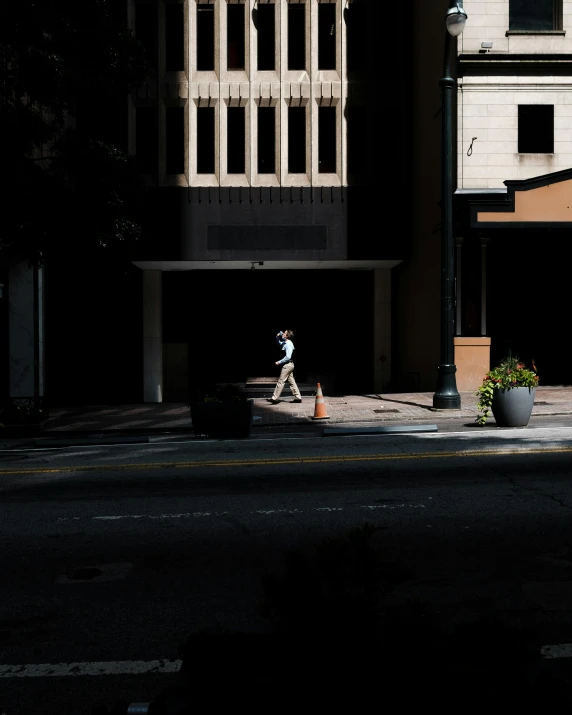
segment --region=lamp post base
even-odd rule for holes
[[[450,410],[461,410],[461,399],[457,389],[455,373],[456,373],[456,365],[452,364],[443,364],[438,366],[438,382],[437,389],[433,396],[433,409]]]

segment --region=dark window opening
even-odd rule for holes
[[[227,70],[245,70],[245,8],[244,4],[229,4],[227,7]]]
[[[348,173],[355,175],[365,173],[367,164],[366,160],[367,140],[367,115],[365,107],[357,106],[347,108],[347,159]]]
[[[184,107],[166,107],[166,174],[183,174],[185,169],[184,162]]]
[[[306,107],[288,107],[288,173],[306,173]]]
[[[336,70],[336,5],[331,3],[322,3],[318,5],[318,70]]]
[[[306,70],[305,44],[305,22],[306,8],[305,3],[297,4],[288,3],[288,70]]]
[[[184,70],[184,6],[181,4],[166,4],[165,9],[165,31],[166,53],[166,71],[179,71]]]
[[[156,3],[149,4],[136,4],[135,9],[135,35],[137,39],[143,46],[145,53],[146,60],[152,67],[156,67],[157,61],[157,23],[158,17]]]
[[[318,116],[318,169],[319,173],[336,173],[336,107],[319,107]]]
[[[215,45],[215,37],[214,6],[201,4],[197,6],[196,38],[197,56],[197,71],[213,71],[215,68],[215,55],[214,51]]]
[[[140,170],[143,174],[155,174],[157,170],[157,116],[155,107],[136,107],[135,122],[136,131],[135,140],[136,159]]]
[[[276,170],[275,162],[276,158],[276,138],[275,134],[276,130],[275,121],[275,107],[262,107],[258,106],[258,130],[257,134],[258,142],[258,173],[263,174],[274,174]]]
[[[228,107],[227,112],[227,174],[245,174],[245,142],[246,138],[245,131],[245,107]]]
[[[509,30],[522,31],[551,31],[561,29],[561,6],[562,0],[510,0],[509,7]]]
[[[367,37],[366,8],[366,4],[365,0],[354,0],[344,12],[347,31],[346,39],[347,67],[348,71],[353,72],[363,71],[366,67]]]
[[[258,4],[255,10],[255,24],[257,31],[257,39],[258,43],[257,54],[257,67],[258,71],[275,71],[275,7],[274,3],[266,4]]]
[[[214,107],[199,107],[197,110],[197,174],[215,174],[215,114]]]
[[[554,152],[554,109],[553,105],[518,105],[518,153],[548,153],[550,154]]]

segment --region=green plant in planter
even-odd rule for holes
[[[484,425],[491,411],[493,401],[496,390],[506,390],[517,387],[523,387],[536,388],[539,379],[535,370],[527,368],[518,357],[509,355],[500,362],[498,366],[490,370],[485,376],[476,393],[478,398],[477,407],[480,413],[476,419],[477,424]]]

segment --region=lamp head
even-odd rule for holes
[[[458,4],[455,6],[449,8],[446,14],[445,19],[447,29],[451,36],[458,37],[463,31],[468,16],[465,10]]]

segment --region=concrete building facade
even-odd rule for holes
[[[128,22],[145,45],[153,69],[146,84],[127,101],[126,145],[136,156],[148,184],[144,233],[128,270],[65,257],[36,274],[9,268],[3,302],[10,338],[10,397],[41,389],[51,402],[185,402],[198,382],[233,381],[274,374],[274,334],[287,326],[295,329],[299,380],[320,380],[326,392],[432,391],[436,388],[440,321],[440,253],[441,79],[448,0],[394,5],[365,0],[308,1],[224,0],[128,0]],[[564,384],[570,379],[558,339],[569,303],[567,254],[572,108],[571,3],[561,0],[464,0],[468,23],[456,43],[457,111],[454,213],[456,253],[456,358],[459,389],[473,389],[483,368],[511,351],[537,363],[542,384]],[[34,287],[34,311],[27,309],[30,285]]]
[[[320,378],[333,389],[382,390],[392,376],[392,271],[407,254],[409,221],[394,229],[379,225],[376,197],[380,171],[397,168],[381,198],[391,206],[402,195],[408,172],[403,165],[408,154],[404,109],[407,83],[395,81],[396,93],[379,92],[374,62],[378,50],[376,23],[383,19],[379,4],[360,0],[274,0],[187,0],[183,2],[130,0],[130,26],[146,44],[155,73],[129,102],[129,149],[139,157],[152,191],[146,239],[133,263],[143,271],[144,347],[144,396],[148,401],[172,400],[188,392],[184,371],[190,380],[239,380],[273,371],[271,338],[289,323],[297,335],[301,377]],[[171,317],[174,309],[200,303],[202,316],[184,323]],[[392,120],[391,140],[378,131],[384,115]],[[240,330],[240,350],[229,345],[228,330]],[[339,364],[335,346],[341,340],[345,346],[343,362]],[[405,60],[396,61],[399,76],[405,73]],[[391,11],[397,22],[404,8]]]

